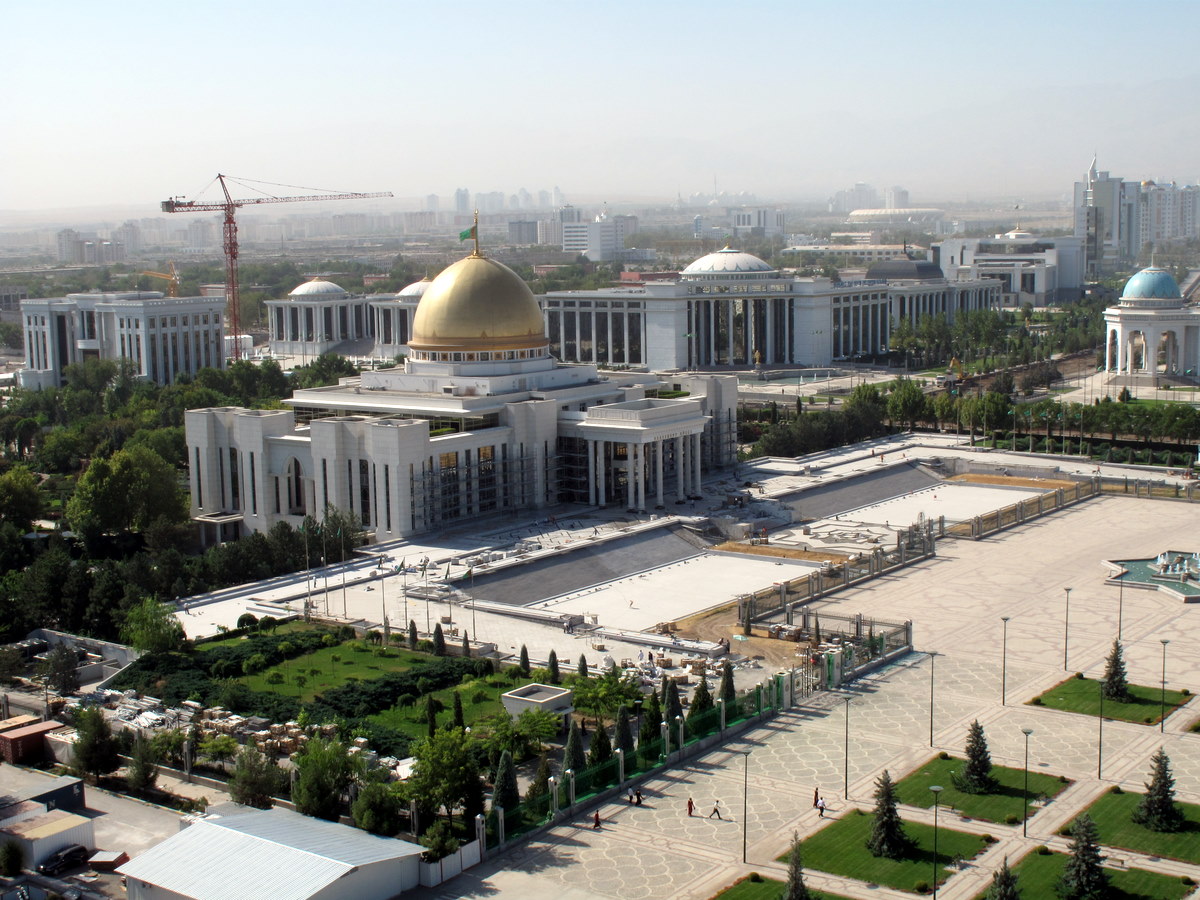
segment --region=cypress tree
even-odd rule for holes
[[[612,745],[605,728],[602,723],[598,722],[592,738],[587,758],[587,766],[593,767],[612,759],[613,755]]]
[[[470,641],[467,633],[464,629],[461,645],[463,658],[470,658]]]
[[[803,877],[801,843],[796,832],[793,830],[791,848],[788,859],[788,879],[781,900],[810,900],[811,895],[806,886]]]
[[[651,692],[644,704],[638,739],[639,748],[660,739],[660,727],[662,720],[662,711],[657,693]]]
[[[549,679],[551,684],[558,684],[561,678],[559,668],[558,657],[553,649],[549,653],[548,665]]]
[[[682,715],[682,706],[677,684],[672,679],[664,679],[663,694],[663,708],[664,718],[669,724],[674,725],[676,717]]]
[[[462,699],[460,691],[453,691],[453,723],[455,727],[461,728],[465,727]]]
[[[1128,702],[1130,697],[1122,648],[1118,640],[1114,639],[1111,652],[1106,660],[1104,679],[1101,689],[1105,699],[1122,702]]]
[[[1169,759],[1161,747],[1152,758],[1151,782],[1144,784],[1147,790],[1132,815],[1132,821],[1156,832],[1173,832],[1181,830],[1184,824],[1184,816],[1174,800],[1174,779],[1171,773]]]
[[[707,677],[702,674],[701,681],[693,695],[687,716],[687,721],[689,726],[693,725],[703,715],[713,709],[714,703],[707,681]]]
[[[551,775],[551,769],[548,757],[544,753],[540,759],[535,775],[526,792],[526,800],[532,800],[549,795],[549,779]]]
[[[898,813],[895,787],[888,771],[884,770],[876,781],[874,820],[871,835],[867,842],[866,846],[874,856],[895,859],[903,858],[911,848],[911,843],[903,828],[903,823]]]
[[[965,793],[985,793],[995,788],[995,781],[991,774],[992,764],[983,727],[977,719],[970,725],[966,747],[967,761],[961,773],[953,776],[955,787]]]
[[[1070,855],[1057,886],[1058,893],[1062,900],[1102,900],[1109,895],[1109,879],[1101,864],[1103,858],[1100,852],[1097,829],[1092,819],[1084,812],[1071,825]]]
[[[522,644],[520,650],[518,668],[522,675],[528,675],[530,672],[530,664],[528,651],[526,645]]]
[[[414,620],[410,620],[408,627],[408,648],[411,650],[416,650],[418,641],[418,634],[416,625]]]
[[[615,733],[615,747],[628,754],[634,752],[634,741],[629,720],[629,714],[627,706],[622,703],[617,710]]]
[[[577,665],[577,675],[583,678],[587,678],[589,674],[588,666],[585,655],[581,653]]]
[[[500,808],[506,810],[512,810],[520,801],[516,772],[512,756],[508,750],[504,750],[500,757],[497,769],[492,802],[492,809]]]
[[[984,900],[1020,900],[1021,896],[1017,886],[1018,876],[1010,869],[1005,856],[1001,868],[994,872],[992,881]]]
[[[577,720],[572,718],[567,742],[564,749],[563,764],[564,769],[572,769],[577,775],[585,767],[585,755],[582,737]]]
[[[728,705],[733,704],[736,700],[736,691],[734,683],[733,667],[729,660],[725,660],[723,665],[720,685],[719,690],[719,697]]]
[[[444,636],[440,622],[435,625],[433,636],[433,652],[435,656],[446,656],[446,648]]]
[[[433,738],[436,732],[437,724],[437,699],[431,694],[426,697],[425,711],[428,737]]]

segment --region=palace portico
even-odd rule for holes
[[[1117,375],[1164,375],[1196,379],[1200,369],[1200,308],[1186,303],[1174,278],[1162,268],[1151,267],[1137,273],[1127,282],[1118,305],[1105,310],[1106,337],[1105,370]]]

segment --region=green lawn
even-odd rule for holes
[[[1112,891],[1106,895],[1106,900],[1173,900],[1184,897],[1191,889],[1178,878],[1138,869],[1120,870],[1108,869]],[[1018,876],[1018,888],[1023,898],[1056,898],[1055,887],[1068,858],[1065,854],[1041,855],[1031,852],[1014,869]],[[977,896],[976,900],[982,900],[987,895],[985,890]]]
[[[958,758],[943,759],[935,757],[897,784],[897,793],[900,803],[924,808],[933,807],[933,795],[929,790],[929,785],[941,785],[944,789],[940,796],[939,805],[943,807],[953,807],[955,811],[971,818],[1001,823],[1010,815],[1020,817],[1027,806],[1022,799],[1025,777],[1024,770],[993,766],[991,775],[998,781],[998,788],[991,794],[971,794],[963,793],[954,788],[951,773],[962,770],[966,761]],[[1031,804],[1040,794],[1052,799],[1068,785],[1057,777],[1037,772],[1030,772],[1028,778],[1028,799]]]
[[[1121,794],[1106,793],[1087,810],[1098,825],[1101,843],[1107,846],[1132,850],[1148,854],[1200,864],[1200,805],[1178,803],[1186,819],[1183,831],[1171,833],[1156,832],[1132,822],[1130,817],[1143,795],[1134,791]]]
[[[392,647],[385,651],[361,641],[350,641],[331,647],[326,647],[281,663],[262,672],[239,679],[253,690],[272,692],[285,696],[296,697],[302,702],[307,702],[328,689],[342,685],[352,678],[366,681],[376,679],[387,673],[406,670],[416,663],[430,660],[430,655]],[[271,672],[283,674],[285,681],[279,684],[270,684],[267,679]],[[306,681],[303,688],[296,683],[297,675],[303,675]],[[337,662],[333,660],[334,655],[341,657]]]
[[[841,875],[906,891],[914,891],[917,883],[931,884],[935,866],[933,851],[934,827],[910,822],[905,823],[906,832],[916,843],[908,859],[898,860],[874,857],[865,846],[871,832],[873,815],[856,810],[851,810],[804,841],[802,847],[805,868]],[[979,854],[986,846],[982,837],[952,830],[939,824],[938,834],[937,876],[940,884],[948,875],[944,869],[957,858],[967,860]],[[779,861],[787,861],[785,853]]]
[[[459,685],[433,692],[433,696],[443,703],[445,708],[438,716],[439,727],[453,720],[453,694],[457,692],[461,695],[465,724],[469,726],[474,722],[503,712],[503,706],[498,697],[516,686],[511,679],[499,674],[481,678],[472,679]],[[410,706],[394,706],[370,717],[372,721],[391,727],[414,738],[423,738],[428,734],[423,697]]]
[[[1094,716],[1098,716],[1100,709],[1099,681],[1091,679],[1069,678],[1039,696],[1042,705],[1051,708]],[[1104,717],[1139,724],[1156,724],[1160,719],[1161,688],[1129,684],[1129,691],[1133,699],[1126,703],[1104,700]],[[1165,696],[1167,715],[1191,698],[1180,691],[1167,690]]]
[[[278,625],[272,633],[277,634],[284,634],[308,631],[316,631],[329,632],[324,628],[316,628],[313,624],[298,620],[293,620]],[[197,645],[197,650],[202,651],[217,647],[234,645],[247,640],[247,635],[233,635],[235,636],[213,640],[205,641]]]
[[[780,900],[786,883],[782,881],[764,877],[761,882],[753,882],[743,879],[726,889],[715,895],[711,900]],[[810,886],[809,893],[813,900],[849,900],[842,896],[814,890]]]

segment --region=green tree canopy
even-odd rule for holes
[[[228,782],[231,796],[234,802],[262,809],[270,808],[274,803],[274,797],[281,792],[286,781],[286,774],[275,762],[254,748],[246,745],[238,753],[232,774]]]
[[[25,466],[16,465],[0,476],[0,521],[11,523],[23,531],[29,531],[40,510],[40,500],[37,477]]]
[[[67,519],[86,539],[107,532],[145,531],[158,518],[177,523],[186,519],[187,507],[173,468],[152,450],[143,446],[116,451],[111,458],[94,460],[79,480],[74,494],[67,504]]]
[[[183,629],[173,614],[170,606],[159,602],[151,598],[144,598],[141,602],[133,606],[126,612],[124,625],[121,630],[122,639],[136,649],[151,653],[159,653],[179,649],[184,639]]]
[[[356,757],[352,757],[344,744],[336,740],[326,740],[317,738],[308,742],[296,758],[295,765],[298,773],[292,793],[292,799],[298,811],[306,815],[336,821],[342,811],[342,796],[362,769],[362,762]]]

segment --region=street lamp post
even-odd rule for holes
[[[929,746],[934,747],[934,696],[935,684],[934,680],[935,670],[935,660],[937,653],[934,651],[930,651],[930,701],[929,724]]]
[[[1161,682],[1160,705],[1160,733],[1165,732],[1165,695],[1166,673],[1166,651],[1169,639],[1159,639],[1162,646],[1162,671]]]
[[[1010,619],[1010,616],[1002,616],[1003,628],[1002,651],[1002,706],[1006,704],[1006,665],[1007,643],[1007,626]]]
[[[744,757],[743,813],[743,822],[742,826],[743,838],[743,864],[747,863],[747,843],[748,821],[748,763],[750,752],[748,749],[743,751]]]
[[[1024,774],[1022,826],[1023,837],[1027,837],[1027,821],[1029,816],[1028,803],[1028,785],[1029,763],[1029,739],[1034,730],[1030,728],[1023,728],[1022,731],[1025,737],[1025,751]]]
[[[845,697],[845,713],[844,718],[845,722],[844,753],[844,789],[843,796],[848,799],[848,783],[849,761],[849,722],[850,696]]]
[[[933,877],[932,881],[933,897],[936,898],[938,887],[938,819],[939,797],[940,793],[944,788],[939,785],[931,785],[929,789],[933,793],[934,799],[934,838],[932,872]]]
[[[1097,776],[1098,779],[1102,778],[1102,755],[1103,721],[1104,721],[1103,710],[1106,680],[1100,678],[1099,683],[1099,713],[1098,717]]]
[[[1123,578],[1119,581],[1119,595],[1118,618],[1118,633],[1117,638],[1119,642],[1122,638],[1123,618],[1123,585],[1124,583]]]
[[[1063,662],[1063,670],[1068,672],[1068,652],[1069,630],[1069,603],[1072,587],[1065,587],[1065,594],[1064,639]]]

